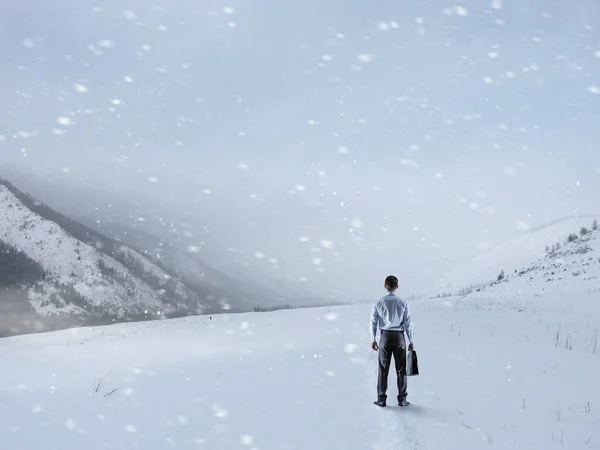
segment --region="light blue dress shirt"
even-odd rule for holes
[[[414,344],[413,335],[413,329],[409,305],[406,301],[397,296],[390,291],[388,294],[375,301],[372,308],[370,320],[370,330],[372,341],[376,340],[377,329],[384,330],[404,331],[407,334],[410,344]]]

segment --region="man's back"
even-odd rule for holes
[[[409,339],[409,343],[413,344],[413,331],[409,305],[406,301],[397,296],[392,291],[374,302],[371,314],[371,336],[374,342],[376,335],[377,329],[395,331],[405,331]]]

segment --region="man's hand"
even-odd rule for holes
[[[409,351],[413,351],[414,350],[414,346],[411,342],[411,344],[409,344],[408,349]]]
[[[378,345],[376,341],[373,341],[372,344],[372,350],[377,351],[378,349]]]

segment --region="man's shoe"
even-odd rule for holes
[[[382,407],[386,407],[386,403],[385,401],[381,401],[377,400],[373,402],[376,405]]]
[[[399,401],[399,406],[402,407],[409,406],[410,404],[411,403],[405,400],[402,401]]]

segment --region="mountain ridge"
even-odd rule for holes
[[[0,179],[0,245],[2,269],[0,296],[5,313],[12,324],[0,333],[9,334],[33,327],[38,331],[45,329],[44,323],[51,319],[59,321],[58,327],[71,322],[141,320],[196,314],[252,310],[252,305],[241,308],[235,299],[222,300],[222,290],[205,286],[196,289],[141,253],[61,214],[19,190],[7,180]],[[28,313],[27,317],[18,318],[17,311]]]

